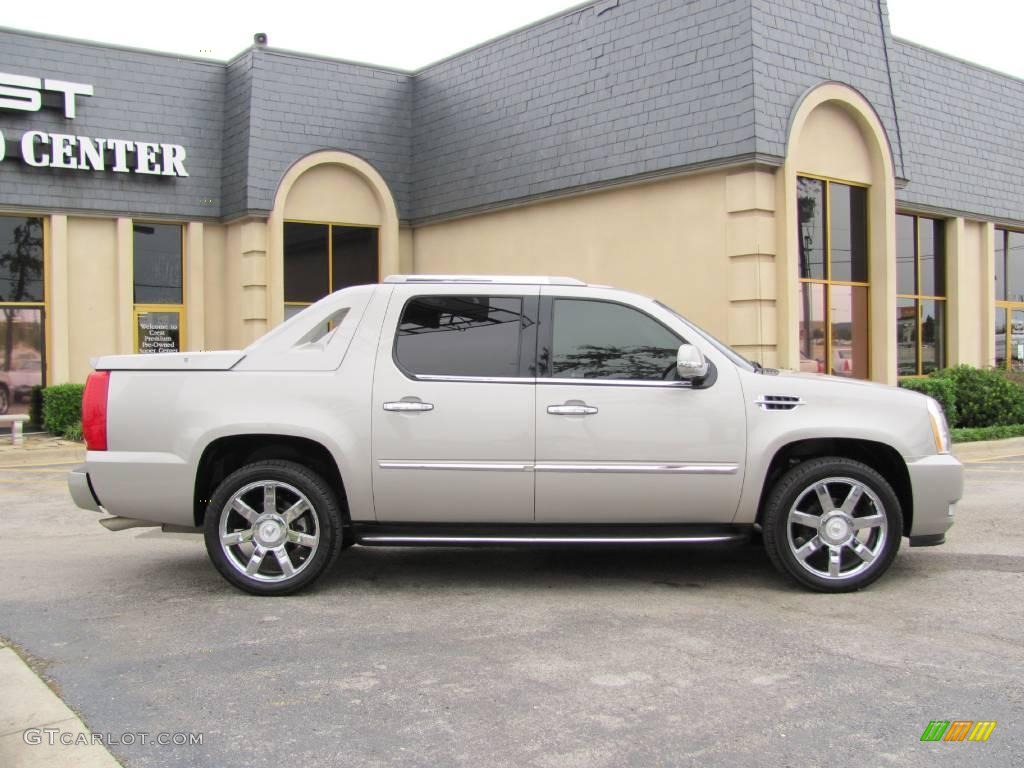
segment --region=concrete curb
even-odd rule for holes
[[[6,768],[43,768],[74,765],[78,768],[121,768],[119,764],[103,746],[93,743],[90,732],[74,712],[68,708],[13,650],[0,641],[0,701],[5,702],[0,714],[0,764]],[[53,745],[42,728],[56,731]],[[38,732],[40,744],[26,743],[34,740]],[[62,734],[70,734],[62,738],[72,743],[61,744]]]
[[[1000,440],[972,442],[953,445],[953,454],[962,461],[971,462],[979,462],[985,460],[1020,455],[1024,455],[1024,437]]]
[[[51,438],[47,440],[27,440],[24,446],[16,448],[6,444],[0,447],[0,467],[14,467],[34,465],[80,463],[85,459],[85,445]]]

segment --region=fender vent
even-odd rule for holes
[[[762,395],[754,401],[762,410],[769,411],[790,411],[806,403],[801,398],[793,396],[773,395]]]

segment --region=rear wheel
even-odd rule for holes
[[[10,395],[6,386],[0,385],[0,415],[7,414],[9,409],[10,401]]]
[[[898,551],[903,525],[900,503],[890,485],[878,472],[864,464],[846,458],[828,457],[801,463],[784,475],[772,491],[766,504],[763,528],[766,549],[776,567],[810,589],[825,592],[845,592],[859,589],[875,581],[889,568]]]
[[[342,515],[334,492],[318,474],[294,462],[270,460],[247,465],[228,476],[218,487],[211,500],[205,520],[205,541],[209,557],[222,576],[237,587],[256,595],[281,595],[293,593],[309,585],[333,564],[341,548],[343,526]]]

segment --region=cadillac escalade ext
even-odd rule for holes
[[[108,514],[99,521],[112,531],[144,526],[203,533],[209,558],[228,582],[257,595],[281,595],[309,586],[350,545],[377,546],[664,546],[679,547],[761,537],[775,566],[813,591],[844,592],[867,586],[889,569],[905,536],[912,547],[943,544],[962,491],[962,466],[950,454],[949,432],[939,404],[920,394],[846,378],[770,370],[751,363],[664,305],[640,295],[563,278],[403,275],[337,292],[302,311],[242,351],[99,357],[82,402],[87,461],[69,475],[70,492],[78,506]]]

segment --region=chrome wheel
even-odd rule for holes
[[[820,579],[836,581],[854,578],[868,570],[882,554],[888,541],[889,529],[885,507],[877,494],[865,482],[849,477],[829,477],[816,481],[799,493],[789,510],[786,520],[786,538],[791,553],[802,569]]]
[[[267,583],[279,583],[293,579],[305,570],[312,561],[320,543],[320,524],[317,513],[307,496],[292,485],[279,481],[267,480],[249,483],[235,492],[221,509],[219,528],[220,547],[228,562],[238,573],[252,580]]]

